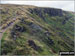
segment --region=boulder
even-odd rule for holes
[[[22,32],[26,31],[25,27],[22,27],[18,25],[16,25],[15,28],[16,31]]]
[[[48,43],[51,45],[55,44],[54,43],[54,41],[48,37]]]
[[[31,46],[34,50],[39,51],[43,51],[40,46],[37,46],[33,40],[28,40],[29,46]]]
[[[38,25],[33,23],[34,22],[30,22],[26,25],[29,25],[29,27],[35,30],[39,30],[38,31],[43,29]]]
[[[15,31],[13,30],[11,31],[11,35],[13,38],[13,40],[16,40],[17,36]]]
[[[0,9],[0,13],[3,14],[8,14],[8,10],[4,11],[6,10]]]
[[[23,22],[25,24],[24,18],[20,19],[22,24]]]
[[[51,33],[47,31],[44,33],[46,36],[50,36],[51,34]]]
[[[62,24],[64,25],[66,22],[66,20],[63,20]]]

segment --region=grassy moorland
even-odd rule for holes
[[[39,7],[34,6],[22,5],[14,5],[4,4],[6,5],[1,4],[1,8],[0,9],[1,13],[0,16],[1,14],[0,23],[0,27],[1,27],[0,31],[4,30],[6,31],[3,31],[3,35],[1,39],[1,55],[51,55],[51,56],[53,55],[58,56],[60,50],[61,51],[74,51],[74,19],[75,15],[74,17],[75,13],[74,12],[64,11],[60,9],[53,8]]]

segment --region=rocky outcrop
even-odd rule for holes
[[[46,30],[44,34],[47,36],[49,36],[53,34],[47,31]]]
[[[63,25],[66,24],[67,21],[71,18],[73,17],[71,16],[65,16],[65,18],[62,22]]]
[[[63,16],[63,11],[60,9],[48,8],[35,8],[33,9],[29,9],[29,10],[31,14],[35,14],[39,16],[41,18],[46,22],[46,14],[48,14],[50,16]]]
[[[16,40],[17,37],[16,32],[12,30],[11,33],[11,37],[12,35],[13,40]]]
[[[48,42],[50,45],[54,45],[54,41],[48,37]]]
[[[14,26],[14,28],[11,30],[11,35],[13,39],[16,40],[17,37],[19,37],[19,33],[18,32],[25,32],[26,30],[25,27],[21,27],[21,26],[17,25]],[[17,32],[17,31],[19,31]]]
[[[29,11],[33,14],[34,13],[38,15],[43,18],[43,12],[45,14],[49,14],[51,16],[62,16],[63,15],[63,11],[60,9],[48,8],[36,8],[32,9],[29,9]]]
[[[0,13],[3,14],[8,14],[8,10],[6,10],[0,9]]]
[[[40,46],[37,46],[33,40],[28,40],[29,46],[31,46],[34,50],[39,51],[43,51]]]
[[[31,28],[38,30],[42,30],[42,28],[38,25],[32,23],[30,24],[29,24]]]
[[[25,28],[18,25],[16,25],[14,29],[17,31],[22,32],[26,31],[26,29]]]

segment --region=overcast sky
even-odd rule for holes
[[[68,11],[74,11],[74,1],[1,1],[2,4],[19,4],[32,5],[43,7],[49,7],[58,8]]]

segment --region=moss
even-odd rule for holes
[[[1,42],[4,42],[4,40],[7,36],[8,35],[7,32],[4,32],[2,37]]]

